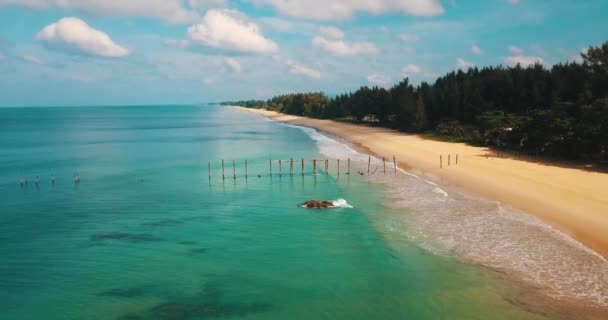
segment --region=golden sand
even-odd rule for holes
[[[484,197],[497,200],[519,210],[535,215],[546,223],[569,235],[606,258],[608,254],[608,174],[511,158],[486,157],[493,152],[486,148],[469,146],[461,143],[444,142],[425,139],[419,136],[402,133],[387,129],[286,115],[266,110],[241,108],[279,121],[313,128],[325,133],[342,138],[356,147],[378,156],[390,158],[395,155],[400,166],[441,184],[460,188]],[[443,156],[443,168],[440,168],[440,156]],[[450,154],[451,166],[446,165]],[[456,155],[458,155],[458,165],[455,165]]]

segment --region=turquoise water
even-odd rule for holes
[[[0,282],[0,310],[3,319],[211,319],[216,318],[289,319],[547,319],[545,313],[528,311],[516,302],[523,290],[492,272],[459,263],[452,257],[429,254],[415,243],[386,230],[387,222],[401,221],[404,213],[384,208],[381,191],[358,176],[278,175],[276,162],[274,176],[268,175],[268,159],[321,158],[315,141],[303,131],[228,108],[205,106],[169,106],[159,107],[55,108],[0,108]],[[296,204],[309,199],[345,199],[355,207],[321,211],[301,209]],[[226,159],[226,181],[221,180],[220,159]],[[232,159],[237,163],[237,180],[232,178]],[[81,184],[74,185],[73,172],[80,172]],[[244,178],[244,161],[249,160],[249,177]],[[213,162],[212,179],[208,179],[207,162]],[[27,178],[28,185],[20,188],[20,175]],[[38,187],[34,183],[35,175],[41,177]],[[55,186],[49,181],[54,174]]]

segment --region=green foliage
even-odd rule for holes
[[[275,97],[267,101],[247,101],[233,104],[264,108],[290,114],[319,118],[342,119],[351,119],[356,122],[366,121],[409,132],[429,131],[434,135],[440,135],[449,139],[507,149],[516,149],[528,153],[549,155],[564,158],[575,158],[606,159],[608,151],[608,41],[599,47],[591,47],[582,57],[584,63],[568,63],[555,65],[549,70],[540,65],[528,66],[471,68],[466,71],[451,72],[439,78],[432,84],[422,83],[417,87],[412,86],[406,78],[388,90],[380,87],[362,87],[355,91],[330,98],[321,93],[290,94]]]

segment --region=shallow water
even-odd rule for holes
[[[164,107],[59,108],[22,108],[0,109],[0,251],[0,310],[5,319],[188,319],[223,318],[276,319],[541,319],[556,318],[538,307],[532,310],[517,301],[526,290],[495,272],[459,262],[452,254],[432,254],[421,247],[422,242],[409,237],[412,227],[406,218],[413,212],[386,208],[381,187],[358,175],[310,175],[311,163],[307,163],[307,175],[289,175],[286,163],[280,176],[276,161],[272,177],[268,172],[268,159],[319,158],[338,148],[337,144],[320,144],[303,130],[279,124],[229,108],[202,106],[168,106]],[[355,208],[340,208],[328,211],[306,210],[296,204],[309,199],[345,199]],[[221,178],[221,158],[226,160],[226,181]],[[27,176],[28,186],[19,187],[19,176]],[[72,178],[75,171],[80,172],[81,182],[75,185]],[[233,179],[232,160],[237,162],[237,179]],[[244,178],[244,160],[249,164],[249,178]],[[208,179],[207,162],[213,164],[212,177]],[[40,186],[33,185],[35,175],[40,176]],[[57,178],[54,187],[50,183],[51,174]]]

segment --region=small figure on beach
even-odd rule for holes
[[[25,182],[25,180],[23,176],[22,175],[20,178],[20,184],[23,189]]]
[[[54,187],[55,182],[55,178],[53,174],[51,177],[51,183]]]
[[[75,184],[79,184],[80,182],[80,177],[79,172],[75,172],[74,175],[74,182]]]
[[[39,182],[39,176],[36,176],[35,179],[35,185],[38,186]]]

